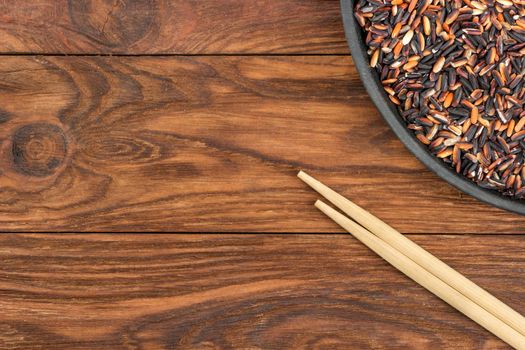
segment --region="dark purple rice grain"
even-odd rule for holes
[[[366,42],[375,67],[391,100],[396,104],[409,129],[414,131],[418,139],[428,147],[431,153],[439,157],[459,173],[475,182],[481,187],[498,191],[506,195],[525,199],[525,78],[525,0],[356,0],[355,13],[358,22],[364,29]]]

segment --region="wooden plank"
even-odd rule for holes
[[[294,176],[300,168],[308,171],[403,232],[416,233],[525,232],[524,218],[492,208],[458,192],[425,169],[400,143],[382,120],[368,98],[358,78],[350,57],[118,57],[5,57],[0,63],[1,139],[0,156],[0,230],[7,231],[178,231],[324,232],[340,230],[312,207],[317,196]]]
[[[34,0],[30,1],[0,1],[0,53],[121,54],[225,54],[248,53],[307,53],[348,53],[341,23],[338,0],[259,0],[255,1],[235,0],[217,0],[213,1],[187,0]]]
[[[332,349],[507,349],[503,343],[392,268],[348,235],[0,235],[0,348],[5,349],[52,347],[56,349],[131,348],[149,349],[168,348],[214,349],[229,348],[269,349],[326,347]],[[524,256],[525,242],[522,236],[438,236],[412,236],[416,241],[521,312],[525,312]]]

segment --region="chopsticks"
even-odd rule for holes
[[[347,217],[320,201],[316,202],[315,206],[349,232],[356,238],[399,270],[419,284],[488,330],[516,349],[525,349],[525,318],[511,308],[419,246],[382,221],[315,179],[304,172],[299,172],[298,177],[353,219]]]

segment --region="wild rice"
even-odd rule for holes
[[[430,151],[461,174],[484,188],[496,190],[506,195],[521,198],[525,197],[525,15],[525,0],[356,0],[355,16],[365,32],[365,39],[370,57],[370,65],[376,69],[389,98],[397,107],[407,126]]]

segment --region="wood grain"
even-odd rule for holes
[[[525,233],[525,219],[489,207],[461,194],[427,171],[396,139],[374,109],[358,78],[346,47],[337,0],[48,0],[0,2],[0,231],[119,232],[163,231],[338,232],[339,228],[312,207],[317,196],[294,176],[299,169],[306,170],[405,233],[438,233],[433,236],[414,235],[413,239],[524,314],[524,235],[444,236],[439,233]],[[507,349],[500,341],[404,277],[347,235],[162,235],[152,234],[0,234],[0,349],[230,349],[324,348],[330,349]]]
[[[2,124],[0,131],[0,229],[6,231],[187,231],[314,232],[337,231],[336,227],[313,208],[316,195],[294,176],[300,168],[306,170],[403,232],[416,233],[525,232],[525,219],[490,207],[461,194],[425,169],[397,140],[375,110],[360,83],[350,57],[329,57],[51,57],[7,57],[0,62],[0,92]]]
[[[257,0],[253,1],[237,0],[218,0],[212,1],[190,0],[47,0],[15,1],[0,1],[0,53],[119,54],[209,54],[255,53],[348,54],[340,17],[338,0]]]
[[[109,348],[114,349],[220,349],[233,348],[254,349],[310,348],[346,349],[506,349],[503,343],[392,268],[348,235],[16,235],[0,235],[0,349],[40,348],[71,349]],[[412,236],[413,239],[521,312],[525,312],[524,259],[525,240],[523,236]]]

